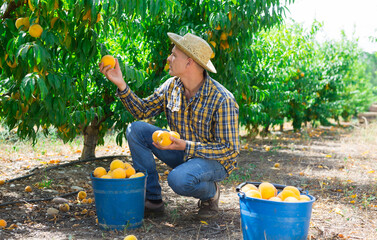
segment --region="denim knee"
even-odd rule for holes
[[[130,123],[127,128],[126,131],[126,139],[132,138],[132,136],[136,133],[138,133],[138,131],[134,129],[138,129],[141,128],[144,122],[139,121],[135,121],[137,122]]]
[[[168,185],[171,187],[174,192],[180,195],[185,196],[190,196],[194,189],[193,182],[194,181],[193,176],[184,173],[180,171],[176,171],[174,168],[169,174],[167,179],[168,181]]]

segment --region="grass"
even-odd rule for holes
[[[65,144],[61,139],[59,139],[55,131],[49,131],[52,133],[46,137],[42,133],[38,133],[37,137],[37,141],[35,145],[32,144],[32,140],[22,140],[18,138],[15,132],[0,126],[0,162],[4,167],[0,169],[0,179],[10,179],[18,176],[25,170],[32,169],[44,164],[52,164],[72,160],[77,160],[81,155],[83,147],[83,136],[78,136],[72,141]],[[115,139],[116,134],[110,133],[104,137],[104,145],[97,146],[96,151],[96,156],[119,155],[123,155],[126,148],[125,146],[117,146]],[[50,187],[52,183],[49,180],[40,181],[40,187],[46,188]]]
[[[45,178],[45,179],[40,182],[39,182],[36,184],[38,188],[51,188],[52,184],[53,181],[50,179]]]
[[[356,145],[361,145],[366,147],[369,150],[374,151],[376,147],[377,143],[377,124],[376,122],[372,122],[372,123],[367,126],[369,127],[359,127],[352,131],[344,141],[346,143],[359,143]]]
[[[25,140],[19,139],[14,131],[10,131],[6,128],[2,128],[0,132],[0,153],[6,153],[6,155],[11,156],[16,153],[23,149],[23,153],[25,151],[32,152],[36,155],[40,155],[44,156],[50,152],[62,152],[63,147],[64,149],[68,148],[66,147],[75,148],[79,147],[78,143],[81,144],[76,140],[80,140],[78,139],[65,145],[62,140],[59,139],[54,131],[47,137],[40,133],[37,134],[37,139],[38,139],[37,143],[33,146],[31,140]]]
[[[32,145],[32,140],[25,140],[19,139],[14,130],[10,131],[5,127],[0,127],[0,155],[5,159],[16,160],[23,156],[25,152],[32,153],[34,156],[31,158],[38,161],[41,157],[52,156],[59,156],[69,155],[73,153],[78,152],[83,149],[83,136],[78,136],[72,141],[65,144],[57,135],[55,131],[51,130],[51,134],[46,137],[43,133],[39,132],[37,134],[37,141],[35,145]],[[104,148],[104,146],[116,146],[115,138],[115,134],[110,133],[106,135],[104,140],[105,144],[101,146],[97,146],[98,149]],[[30,154],[28,157],[30,158]]]
[[[228,178],[223,181],[222,180],[222,184],[229,184],[234,185],[242,182],[249,181],[254,173],[255,167],[256,167],[255,164],[249,164],[248,166],[241,169],[236,169]]]

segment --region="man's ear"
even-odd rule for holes
[[[187,62],[186,66],[192,65],[193,63],[193,59],[192,58],[188,58],[188,62]]]

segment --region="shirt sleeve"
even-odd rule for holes
[[[202,143],[200,142],[186,141],[186,160],[188,159],[197,157],[202,158],[216,160],[230,160],[235,158],[239,155],[240,149],[239,135],[238,114],[239,116],[238,104],[233,100],[235,99],[228,98],[221,104],[218,110],[214,115],[214,131],[215,141],[213,142]]]
[[[123,104],[130,113],[137,119],[145,119],[153,117],[157,115],[163,111],[164,107],[165,97],[165,93],[171,82],[170,78],[162,85],[151,95],[145,98],[140,98],[127,86],[125,90],[121,91],[117,90],[117,94]]]

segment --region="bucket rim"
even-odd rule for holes
[[[283,202],[271,201],[267,199],[263,199],[247,197],[244,192],[241,191],[241,188],[247,184],[252,184],[258,187],[262,182],[256,182],[247,181],[243,182],[236,187],[236,192],[237,192],[239,197],[242,198],[247,198],[253,200],[263,201],[267,201],[269,203],[312,203],[316,201],[316,197],[313,196],[309,194],[307,190],[306,191],[299,187],[296,188],[300,191],[300,194],[305,195],[306,195],[311,199],[310,201],[300,202]],[[283,190],[287,185],[283,185],[274,183],[270,183],[274,185],[277,190]]]
[[[240,199],[246,199],[252,201],[263,202],[271,204],[304,204],[313,203],[317,200],[316,199],[314,196],[307,194],[304,193],[302,194],[307,196],[311,199],[310,201],[296,202],[288,202],[280,201],[282,202],[276,201],[272,201],[267,199],[263,199],[248,197],[242,192],[238,192],[238,195]]]
[[[137,179],[142,179],[147,177],[149,175],[145,172],[141,171],[138,171],[144,173],[144,176],[139,177],[135,178],[101,178],[95,177],[93,176],[93,172],[90,173],[90,178],[93,179],[101,181],[124,181],[126,180],[131,181]]]
[[[236,187],[236,191],[239,192],[241,192],[241,188],[247,184],[252,184],[256,186],[257,187],[262,183],[264,182],[256,182],[246,181],[244,182],[243,182]],[[275,188],[279,190],[279,189],[283,190],[286,186],[290,186],[288,185],[283,185],[274,183],[270,183],[275,186]],[[305,193],[307,194],[308,192],[299,187],[295,187],[300,191],[300,193],[306,194]]]

